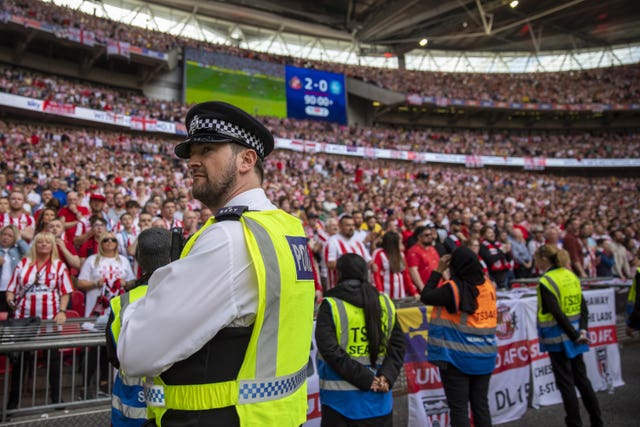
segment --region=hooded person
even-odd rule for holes
[[[368,280],[368,269],[366,261],[358,254],[348,253],[338,258],[336,264],[338,279],[338,285],[327,292],[318,312],[316,328],[316,342],[318,349],[318,371],[320,379],[320,398],[322,406],[322,426],[392,426],[392,387],[402,367],[404,355],[404,337],[396,318],[394,305],[388,296],[377,291]]]
[[[494,369],[497,355],[496,333],[497,319],[496,292],[493,283],[485,277],[482,266],[474,252],[466,247],[458,247],[453,253],[442,257],[437,267],[432,273],[421,294],[421,300],[424,304],[434,306],[429,325],[428,350],[428,360],[439,368],[450,412],[452,427],[466,427],[470,425],[468,408],[470,403],[475,427],[487,427],[492,425],[487,396],[491,374]],[[443,272],[450,270],[450,280],[442,281]]]
[[[121,317],[130,304],[146,295],[148,281],[150,277],[157,269],[171,263],[171,232],[161,228],[149,228],[140,233],[136,250],[136,260],[142,271],[142,276],[137,280],[132,288],[122,295],[113,298],[110,302],[111,311],[106,329],[107,355],[110,363],[117,369],[112,390],[112,405],[111,426],[116,427],[140,427],[147,421],[147,410],[143,392],[144,378],[127,376],[121,369],[116,352],[121,323]]]

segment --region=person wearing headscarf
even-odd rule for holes
[[[470,249],[463,246],[454,250],[452,254],[443,256],[421,293],[421,300],[424,304],[433,306],[429,325],[428,348],[428,360],[439,368],[444,389],[450,411],[451,427],[468,427],[470,423],[468,408],[470,403],[475,427],[488,427],[492,425],[487,396],[491,374],[494,369],[497,355],[496,333],[497,319],[496,294],[494,284],[485,276],[477,255]],[[450,270],[450,279],[440,283],[446,269]]]
[[[395,309],[391,300],[386,294],[378,292],[368,281],[368,269],[366,261],[358,254],[348,253],[338,258],[336,264],[338,279],[338,285],[327,292],[318,312],[315,335],[318,349],[318,372],[320,379],[320,398],[322,406],[322,427],[392,426],[392,387],[402,367],[404,355],[404,336],[396,319]]]

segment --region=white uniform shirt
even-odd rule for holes
[[[230,220],[217,223],[206,229],[195,242],[188,256],[159,269],[150,277],[147,295],[129,306],[124,314],[117,349],[120,365],[128,375],[154,377],[170,368],[174,363],[186,359],[204,346],[223,328],[248,326],[254,323],[258,300],[258,293],[255,271],[246,245],[242,225],[239,221]],[[248,206],[249,210],[272,210],[277,208],[267,199],[263,189],[252,189],[233,198],[226,206]]]

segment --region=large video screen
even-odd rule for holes
[[[272,63],[251,58],[246,58],[218,52],[212,52],[200,49],[186,48],[185,53],[185,103],[196,103],[216,100],[231,103],[254,115],[327,121],[347,124],[345,77],[341,74],[333,73]]]
[[[254,115],[279,117],[283,118],[287,115],[286,98],[284,87],[284,78],[230,69],[209,65],[200,64],[192,61],[186,61],[186,79],[185,102],[190,103],[196,103],[214,100],[228,102]]]
[[[287,115],[292,118],[321,120],[346,124],[346,95],[344,75],[311,69],[287,66],[285,77],[286,81]]]

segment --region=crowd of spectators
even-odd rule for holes
[[[119,22],[87,14],[78,10],[50,3],[46,3],[39,0],[0,0],[1,10],[7,13],[25,17],[57,26],[61,28],[75,28],[94,32],[97,42],[105,44],[108,38],[129,43],[134,46],[143,47],[162,52],[167,52],[180,46],[180,41],[170,34],[129,25]]]
[[[0,91],[16,95],[46,100],[62,104],[69,104],[104,111],[109,111],[119,114],[144,117],[173,122],[181,121],[186,114],[188,106],[179,102],[149,99],[140,92],[105,86],[33,71],[7,66],[0,64]]]
[[[387,231],[401,232],[406,240],[418,225],[431,225],[442,244],[451,233],[462,242],[485,239],[485,229],[489,227],[512,255],[514,277],[525,277],[535,273],[526,252],[536,240],[562,244],[569,235],[585,240],[583,245],[572,243],[573,256],[583,256],[586,264],[580,274],[595,276],[598,272],[628,278],[637,262],[640,245],[640,212],[637,201],[640,184],[639,178],[614,178],[557,177],[533,172],[512,172],[382,160],[364,159],[276,151],[266,160],[264,188],[271,199],[306,222],[308,213],[315,213],[321,225],[335,220],[342,214],[359,212],[376,234],[366,242],[372,252],[381,234]],[[0,166],[0,203],[0,218],[10,211],[14,217],[35,216],[34,220],[14,224],[34,227],[21,235],[28,241],[39,226],[43,230],[56,214],[63,217],[69,241],[78,245],[94,225],[89,219],[101,213],[106,230],[136,235],[141,225],[168,227],[185,223],[185,234],[191,234],[211,213],[189,195],[190,180],[186,165],[171,153],[176,139],[152,139],[141,134],[72,128],[28,123],[0,123],[0,151],[4,152]],[[16,191],[22,194],[24,205],[15,210],[10,196]],[[134,240],[120,239],[122,246],[132,246]],[[44,214],[44,207],[54,211],[51,215]],[[92,204],[96,199],[105,203],[100,206]]]
[[[640,133],[635,130],[622,131],[608,130],[578,131],[544,131],[437,129],[418,129],[377,126],[347,126],[317,121],[263,117],[264,122],[277,137],[353,146],[383,148],[452,154],[559,158],[623,158],[636,157],[640,149]],[[160,120],[181,122],[189,106],[183,103],[148,99],[138,92],[102,86],[13,67],[0,65],[0,91],[23,96],[135,116],[141,116]]]
[[[575,104],[601,103],[610,104],[631,104],[640,102],[640,69],[638,65],[555,73],[498,74],[492,73],[457,73],[429,72],[370,67],[324,62],[258,52],[233,46],[210,43],[128,25],[80,12],[75,10],[36,0],[1,0],[0,5],[4,11],[57,25],[94,31],[99,41],[112,38],[138,46],[164,52],[180,47],[186,47],[230,54],[272,63],[310,67],[340,73],[399,93],[415,93],[426,96],[482,101],[509,102],[529,102]]]

